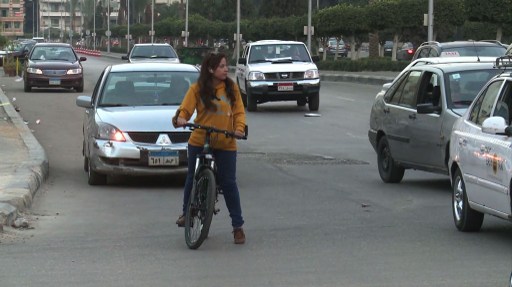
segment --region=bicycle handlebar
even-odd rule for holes
[[[248,127],[246,124],[245,129],[245,135],[241,137],[237,136],[234,132],[229,131],[220,129],[210,126],[201,125],[193,123],[187,123],[182,127],[188,127],[193,130],[194,129],[201,129],[205,130],[209,133],[218,133],[223,134],[229,137],[232,137],[236,139],[247,140],[248,134]]]

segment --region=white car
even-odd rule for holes
[[[91,96],[82,95],[77,97],[76,104],[84,109],[82,153],[84,157],[84,169],[87,173],[89,185],[105,185],[109,176],[114,175],[140,176],[147,175],[172,175],[178,172],[185,172],[187,168],[187,146],[191,130],[173,127],[171,121],[191,84],[197,81],[200,71],[194,66],[188,64],[147,62],[143,63],[129,63],[107,66],[99,78]]]
[[[512,221],[511,198],[512,168],[512,129],[510,125],[512,112],[512,76],[511,71],[506,71],[494,77],[485,85],[464,115],[455,122],[451,135],[450,146],[449,171],[453,189],[452,200],[453,217],[457,229],[461,231],[479,231],[482,225],[484,214],[490,214],[506,220]],[[497,59],[497,67],[510,69],[512,65],[512,57],[505,56]]]
[[[241,92],[243,101],[248,111],[257,111],[257,104],[273,101],[296,101],[298,106],[305,106],[307,103],[310,111],[317,111],[319,107],[320,78],[317,66],[314,62],[319,60],[318,56],[311,57],[310,53],[304,43],[295,41],[264,40],[248,43],[245,47],[241,58],[239,58],[236,69],[236,80]]]

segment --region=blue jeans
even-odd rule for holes
[[[225,202],[229,212],[232,222],[232,226],[235,228],[242,227],[244,222],[241,209],[239,192],[236,181],[236,171],[237,151],[213,150],[213,153],[217,167],[217,179],[221,189],[223,191]],[[188,171],[185,184],[183,202],[183,214],[185,214],[193,185],[193,179],[195,168],[197,154],[202,153],[203,147],[192,146],[189,143],[188,148]]]

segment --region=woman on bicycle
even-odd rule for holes
[[[245,136],[245,111],[238,86],[228,76],[227,57],[222,53],[210,53],[202,62],[200,74],[197,82],[191,85],[185,96],[177,113],[173,119],[173,126],[180,127],[187,123],[196,110],[195,124],[211,126],[221,129],[232,131],[239,137]],[[211,139],[211,143],[217,166],[217,178],[224,195],[225,202],[231,218],[235,244],[245,244],[245,235],[242,227],[244,223],[240,202],[240,198],[236,180],[237,145],[236,139],[220,134],[214,134]],[[179,227],[185,226],[185,215],[187,205],[193,185],[193,176],[195,171],[196,155],[202,151],[204,143],[205,130],[195,129],[192,133],[188,143],[188,171],[184,188],[183,211],[176,222]]]

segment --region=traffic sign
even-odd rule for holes
[[[109,37],[111,36],[111,31],[109,30],[108,29],[105,33],[106,36]]]

